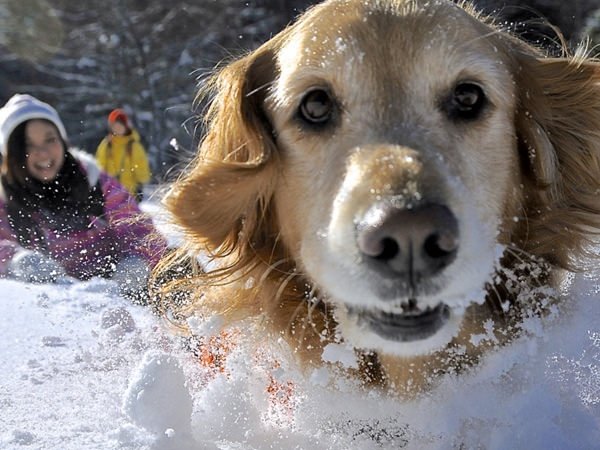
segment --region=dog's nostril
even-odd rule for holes
[[[449,233],[444,233],[440,234],[436,233],[427,237],[423,245],[423,249],[428,256],[435,259],[439,258],[443,258],[448,256],[457,250],[458,246],[458,241],[455,236]]]
[[[386,261],[392,259],[397,256],[400,251],[400,248],[397,242],[392,238],[386,237],[381,240],[381,252],[375,256],[375,259],[382,260]]]

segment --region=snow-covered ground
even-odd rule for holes
[[[164,327],[163,322],[144,307],[133,305],[118,296],[112,281],[98,280],[58,285],[30,285],[0,279],[0,449],[178,449],[366,449],[389,448],[428,449],[600,449],[600,270],[575,277],[565,296],[569,306],[560,317],[545,324],[528,324],[533,335],[487,357],[472,373],[444,379],[438,388],[420,400],[402,403],[373,392],[361,392],[348,380],[334,380],[338,389],[323,387],[332,375],[321,371],[306,379],[299,376],[276,343],[264,350],[276,356],[281,366],[276,370],[268,359],[259,362],[244,352],[244,340],[254,337],[250,325],[228,359],[226,370],[214,372],[201,366],[191,353],[181,349],[181,340]],[[334,349],[332,357],[342,359],[344,349]],[[159,211],[147,205],[147,211]]]

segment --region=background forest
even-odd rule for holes
[[[316,0],[174,0],[170,2],[143,0],[0,0],[0,105],[16,92],[30,93],[54,105],[62,115],[73,144],[93,153],[106,131],[106,116],[114,107],[123,107],[129,112],[149,151],[157,182],[173,175],[177,163],[186,160],[201,134],[198,124],[199,107],[194,108],[194,96],[199,80],[222,60],[253,49],[281,29]],[[575,43],[590,34],[600,44],[600,0],[512,0],[477,0],[477,5],[486,11],[499,15],[506,27],[539,44],[552,46],[557,39],[549,24],[558,26],[568,41]]]

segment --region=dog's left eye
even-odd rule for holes
[[[447,111],[451,118],[464,119],[473,119],[478,116],[486,102],[486,97],[482,88],[477,84],[468,82],[464,82],[456,85],[456,86],[450,100],[447,104]]]
[[[298,112],[300,117],[305,121],[311,124],[320,125],[324,125],[331,119],[334,108],[334,103],[328,92],[322,89],[316,89],[307,93],[302,100]]]

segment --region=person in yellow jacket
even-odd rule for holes
[[[96,158],[101,168],[109,174],[116,178],[140,201],[142,197],[142,187],[150,180],[151,174],[145,149],[141,143],[139,134],[131,125],[128,117],[124,111],[118,108],[110,112],[108,116],[108,123],[109,133],[100,143],[96,152]]]

